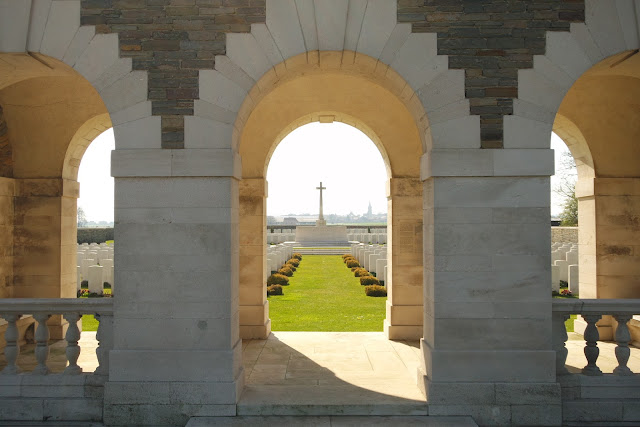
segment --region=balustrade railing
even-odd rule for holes
[[[34,336],[36,344],[35,353],[37,365],[31,373],[35,375],[45,375],[50,373],[47,363],[49,356],[49,328],[46,321],[53,315],[61,315],[68,323],[65,339],[67,343],[66,350],[66,357],[68,364],[62,375],[78,375],[82,373],[82,369],[77,363],[80,353],[79,341],[81,333],[78,324],[81,316],[87,314],[94,315],[99,324],[96,336],[98,343],[96,353],[99,365],[94,373],[98,375],[107,375],[109,362],[108,354],[113,345],[113,299],[87,299],[69,298],[67,299],[0,299],[0,317],[8,322],[5,334],[6,345],[4,353],[7,364],[0,374],[9,375],[14,375],[22,372],[17,361],[20,354],[20,339],[16,323],[23,315],[30,314],[37,321],[37,325]]]
[[[556,375],[562,375],[569,374],[566,364],[568,351],[565,344],[568,338],[565,323],[572,314],[581,315],[587,324],[584,334],[585,343],[584,352],[588,364],[582,368],[581,374],[591,376],[599,376],[604,374],[597,365],[597,361],[600,351],[597,345],[599,334],[596,324],[604,315],[610,315],[616,320],[617,324],[615,335],[616,346],[615,351],[618,366],[613,370],[613,374],[621,376],[628,376],[634,374],[627,365],[630,355],[629,343],[632,339],[627,325],[633,315],[640,314],[640,299],[553,299],[553,346],[556,353]]]

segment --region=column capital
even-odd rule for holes
[[[387,197],[402,196],[408,196],[412,197],[417,196],[422,196],[422,183],[419,177],[396,177],[389,179],[387,185]]]

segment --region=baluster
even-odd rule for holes
[[[93,316],[99,323],[96,338],[98,341],[98,346],[96,350],[96,354],[98,359],[99,365],[94,372],[96,375],[109,375],[109,352],[113,347],[113,316],[110,314],[97,314]]]
[[[630,356],[629,341],[630,343],[631,338],[627,323],[631,319],[631,315],[624,315],[614,314],[613,316],[618,323],[615,335],[617,346],[615,349],[615,354],[618,361],[618,366],[613,371],[614,374],[624,376],[633,375],[633,372],[626,366]]]
[[[590,314],[586,315],[582,315],[583,319],[588,323],[584,333],[584,337],[586,344],[584,351],[588,364],[581,370],[584,375],[595,376],[602,375],[602,372],[596,364],[597,359],[599,355],[599,349],[597,346],[597,342],[599,339],[599,333],[595,324],[601,319],[602,316],[598,314]]]
[[[36,340],[35,356],[38,364],[31,374],[38,375],[45,375],[49,373],[49,370],[46,364],[49,354],[49,348],[48,343],[50,335],[47,322],[50,316],[49,314],[38,313],[33,315],[38,323],[35,333],[35,342]]]
[[[556,375],[562,375],[570,373],[566,367],[566,362],[568,351],[565,344],[568,338],[565,322],[571,315],[560,313],[553,313],[552,339],[553,343],[553,348],[556,352]]]
[[[68,322],[69,324],[65,337],[66,342],[67,340],[66,354],[69,364],[65,369],[63,373],[66,375],[76,375],[82,373],[82,368],[77,365],[77,361],[79,357],[81,349],[77,342],[80,338],[80,332],[77,323],[81,316],[76,313],[68,313],[63,316]]]
[[[21,315],[15,314],[8,314],[2,316],[8,323],[5,335],[6,345],[4,351],[7,366],[2,370],[1,374],[19,374],[21,371],[16,362],[20,352],[19,335],[16,323],[21,317]]]

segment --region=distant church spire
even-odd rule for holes
[[[367,211],[367,215],[370,216],[372,215],[372,206],[369,200],[368,210]]]

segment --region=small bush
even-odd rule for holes
[[[365,287],[365,293],[367,296],[376,297],[386,297],[387,295],[387,291],[385,287],[377,285],[371,285]]]
[[[283,295],[283,290],[281,285],[279,285],[275,284],[277,285],[272,285],[267,287],[267,295],[271,295],[269,296],[276,295]]]
[[[360,267],[360,265],[358,261],[354,259],[349,259],[346,263],[348,268],[359,267]]]
[[[354,273],[355,278],[356,277],[360,277],[372,275],[365,269],[360,267],[353,269]]]
[[[105,281],[104,283],[103,281],[103,288],[106,289],[111,289],[112,287],[110,283]]]
[[[375,285],[380,285],[379,280],[372,276],[363,276],[365,277],[360,277],[360,283],[362,286]]]
[[[287,264],[293,265],[294,267],[298,267],[301,261],[295,258],[292,258],[287,261]]]
[[[278,274],[280,274],[289,277],[293,276],[293,269],[288,266],[284,266],[278,270]]]
[[[285,264],[280,268],[288,268],[292,270],[294,273],[297,270],[296,267],[291,264],[287,263]]]
[[[343,254],[342,257],[343,261],[344,260],[347,258],[353,258],[353,255],[351,254]]]
[[[278,285],[285,286],[289,285],[289,281],[288,277],[285,276],[280,274],[273,274],[268,277],[267,281],[267,285]]]
[[[89,289],[88,288],[88,280],[82,280],[81,283],[81,288]]]
[[[292,258],[299,260],[299,261],[302,260],[302,255],[299,253],[293,253],[292,256]]]
[[[343,262],[346,263],[350,260],[355,260],[355,257],[351,256],[350,256],[343,258]]]

